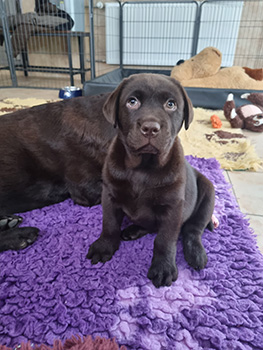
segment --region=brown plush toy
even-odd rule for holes
[[[179,65],[177,65],[172,69],[171,76],[172,77],[181,82],[184,82],[202,78],[213,76],[219,71],[221,65],[222,59],[222,54],[217,48],[213,47],[207,47],[201,51],[196,55],[185,61]]]
[[[191,58],[174,67],[171,72],[171,77],[179,81],[185,87],[217,88],[226,89],[257,90],[263,90],[263,69],[254,69],[246,67],[235,66],[223,68],[221,70],[222,54],[216,47],[207,47]]]
[[[235,107],[235,104],[233,94],[229,94],[226,102],[224,106],[224,114],[226,118],[230,123],[232,128],[240,128],[245,129],[256,132],[263,132],[263,93],[249,93],[241,95],[241,98],[249,100],[253,104],[246,104],[238,108]]]

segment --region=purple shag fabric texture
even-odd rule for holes
[[[208,257],[208,264],[204,270],[197,272],[190,268],[184,260],[181,243],[178,243],[178,253],[176,258],[179,274],[178,280],[170,287],[156,289],[146,277],[151,261],[155,235],[148,235],[136,241],[123,242],[111,261],[93,266],[86,258],[89,246],[100,235],[102,220],[102,206],[87,208],[76,205],[70,200],[48,207],[24,213],[24,225],[32,225],[40,228],[40,236],[33,245],[22,251],[8,251],[0,254],[0,344],[11,346],[28,341],[52,345],[55,339],[63,340],[75,335],[88,335],[115,338],[118,344],[124,345],[129,349],[145,350],[216,349],[224,350],[239,349],[263,349],[263,258],[259,251],[247,220],[238,208],[216,160],[187,157],[191,164],[202,172],[214,183],[216,191],[216,202],[215,213],[221,224],[213,233],[206,230],[203,236],[203,241]]]

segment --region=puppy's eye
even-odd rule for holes
[[[175,101],[171,99],[169,99],[165,104],[165,108],[171,111],[175,111],[177,109],[177,105]]]
[[[140,101],[135,97],[131,97],[127,100],[126,105],[127,107],[131,109],[138,109],[140,106]]]

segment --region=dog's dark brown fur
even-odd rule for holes
[[[118,133],[111,144],[103,169],[103,189],[102,194],[103,216],[103,228],[100,238],[91,245],[87,256],[94,264],[111,259],[114,253],[119,247],[121,236],[125,239],[135,239],[151,232],[157,232],[154,244],[153,256],[148,276],[156,287],[169,286],[177,277],[177,268],[175,262],[177,240],[181,231],[185,258],[191,266],[198,270],[205,267],[207,260],[207,256],[201,241],[201,236],[206,227],[213,228],[211,220],[214,207],[214,189],[212,184],[201,174],[190,166],[184,158],[184,154],[177,135],[183,124],[187,129],[193,118],[193,112],[192,105],[185,92],[178,82],[165,76],[145,74],[133,76],[125,80],[109,97],[104,106],[104,113],[109,122],[118,126]],[[134,224],[121,232],[121,225],[124,215],[128,216]]]
[[[181,232],[185,258],[193,268],[202,269],[206,265],[207,257],[201,241],[201,235],[206,227],[213,228],[211,218],[214,207],[214,188],[208,180],[185,161],[183,151],[177,135],[183,124],[187,129],[193,118],[192,105],[185,92],[178,82],[165,76],[146,74],[140,74],[124,80],[113,93],[92,97],[85,97],[31,108],[0,117],[0,232],[0,250],[24,248],[36,240],[38,230],[32,227],[20,228],[15,226],[20,223],[20,218],[12,214],[38,208],[58,202],[70,197],[78,204],[90,206],[100,202],[102,185],[102,167],[103,169],[103,189],[102,193],[103,215],[103,230],[100,238],[91,245],[87,256],[93,263],[104,262],[110,259],[119,246],[121,237],[125,239],[135,239],[149,232],[157,232],[154,247],[153,257],[148,276],[156,286],[169,285],[177,278],[177,268],[175,263],[176,247],[179,234]],[[130,218],[133,224],[121,232],[121,224],[124,214]]]
[[[101,199],[101,172],[110,141],[116,133],[115,129],[103,116],[102,107],[107,98],[108,94],[91,97],[82,97],[55,103],[46,104],[6,115],[0,117],[0,235],[0,251],[11,249],[20,249],[25,247],[37,238],[37,229],[31,228],[21,228],[15,227],[20,221],[19,217],[8,215],[38,208],[58,202],[70,197],[78,204],[89,206],[99,203]]]

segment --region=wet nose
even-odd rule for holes
[[[141,133],[146,137],[153,137],[157,136],[160,130],[160,124],[157,122],[149,121],[147,121],[143,123],[140,128]]]

